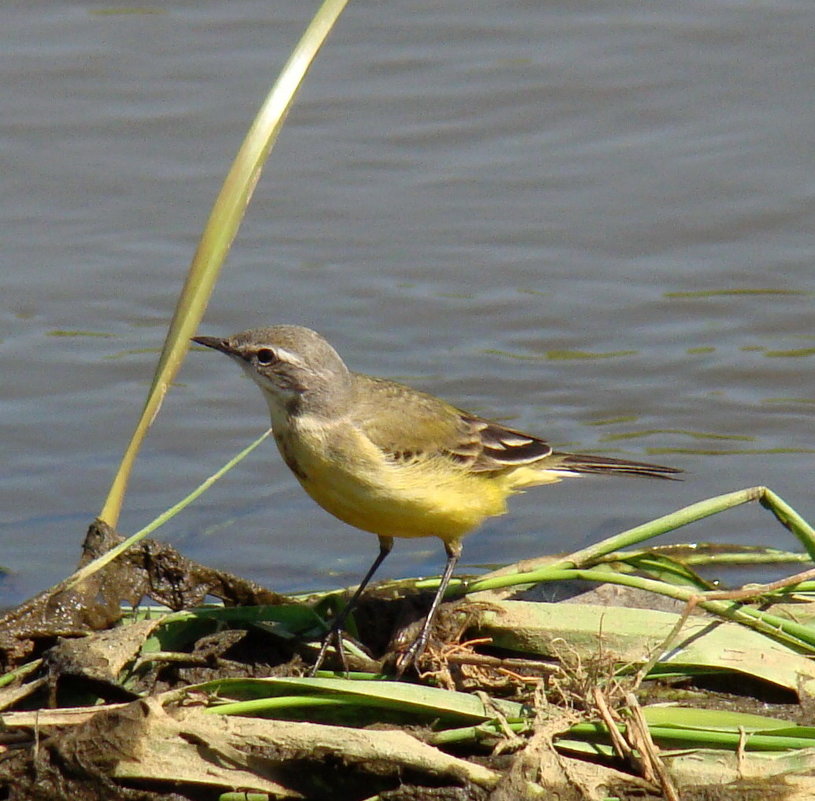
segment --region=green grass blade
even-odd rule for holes
[[[496,717],[496,709],[508,719],[519,719],[525,717],[522,704],[495,699],[490,706],[471,694],[400,682],[289,677],[281,678],[275,677],[264,679],[228,679],[211,681],[188,689],[212,694],[237,701],[245,701],[286,696],[301,696],[333,698],[349,705],[374,706],[387,710],[458,721],[465,723],[481,723]],[[212,707],[207,711],[220,712],[222,707]]]
[[[802,737],[805,727],[797,727],[791,721],[754,714],[724,709],[695,708],[670,705],[652,705],[642,707],[643,716],[650,726],[654,726],[709,730],[719,730],[737,732],[741,729],[747,732],[757,732],[768,733],[772,731],[791,733],[791,728],[796,729]]]
[[[629,547],[727,510],[747,503],[756,499],[755,488],[749,488],[718,496],[695,503],[644,524],[628,530],[571,554],[560,562],[558,566],[562,567],[581,566],[592,562],[614,551]]]
[[[698,729],[694,730],[668,727],[649,726],[650,735],[658,745],[686,748],[711,748],[735,750],[743,747],[745,750],[776,751],[815,747],[815,739],[807,736],[795,736],[775,734],[760,734],[748,733],[745,737],[740,731],[706,730]],[[600,723],[578,724],[570,730],[569,736],[581,735],[587,737],[608,735],[605,725]],[[621,730],[625,731],[625,724],[621,724]]]
[[[214,204],[191,265],[174,313],[144,407],[99,516],[105,522],[116,528],[132,467],[146,433],[159,411],[164,397],[187,351],[190,338],[199,326],[220,270],[239,227],[260,175],[262,167],[276,139],[297,91],[314,59],[348,0],[325,0],[294,50],[254,121],[236,157]]]
[[[219,470],[203,482],[194,490],[179,502],[156,518],[146,526],[119,544],[71,575],[52,590],[53,592],[69,590],[104,567],[129,548],[137,543],[172,518],[196,499],[221,477],[256,448],[271,434],[273,430],[269,429],[229,461]]]

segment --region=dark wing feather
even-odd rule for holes
[[[462,420],[473,432],[473,437],[479,446],[471,464],[471,469],[478,472],[500,470],[507,467],[519,466],[536,462],[552,453],[552,447],[543,440],[507,427],[499,423],[467,414],[461,413]]]
[[[497,471],[534,462],[550,454],[553,449],[542,440],[460,410],[437,398],[389,380],[356,374],[357,401],[354,405],[355,422],[375,445],[395,460],[404,462],[417,458],[441,456],[477,472]]]
[[[553,458],[557,459],[559,469],[564,470],[577,474],[605,474],[643,476],[647,477],[677,480],[676,475],[682,472],[680,469],[647,463],[638,462],[610,457],[577,454],[553,453]]]
[[[669,478],[682,471],[667,467],[600,456],[558,453],[544,440],[463,411],[433,396],[389,380],[355,374],[356,397],[353,406],[354,422],[377,448],[394,461],[404,463],[423,458],[446,458],[473,472],[499,472],[545,460],[542,466],[565,475],[596,474],[622,474]]]

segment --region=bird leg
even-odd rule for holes
[[[404,654],[399,657],[396,662],[397,678],[402,676],[405,671],[411,664],[415,664],[424,652],[435,617],[443,598],[457,562],[462,552],[462,547],[460,541],[445,542],[445,550],[447,554],[447,562],[437,591],[419,634]]]
[[[345,622],[357,603],[362,593],[379,567],[391,551],[393,546],[393,537],[379,536],[379,553],[349,601],[335,618],[328,632],[325,636],[319,653],[309,675],[313,678],[319,670],[333,641],[344,672],[348,672],[342,641],[342,636]]]

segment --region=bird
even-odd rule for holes
[[[563,478],[605,474],[670,479],[682,471],[676,468],[616,458],[555,451],[545,440],[463,410],[435,396],[387,378],[374,377],[350,370],[332,345],[319,333],[295,324],[249,329],[227,337],[195,336],[192,341],[230,356],[259,387],[268,405],[274,438],[284,461],[311,499],[343,522],[378,536],[379,552],[347,605],[335,616],[310,674],[317,674],[333,642],[343,665],[342,634],[345,621],[379,567],[391,551],[396,538],[438,537],[443,543],[447,558],[439,586],[418,636],[397,661],[397,676],[419,661],[425,650],[434,619],[462,551],[462,538],[490,517],[506,513],[508,497],[532,486],[558,482]]]

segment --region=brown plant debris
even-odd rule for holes
[[[8,670],[54,644],[59,637],[79,637],[89,632],[108,629],[120,619],[122,604],[135,605],[146,597],[175,610],[197,606],[208,596],[219,598],[228,606],[239,605],[279,604],[287,599],[248,580],[189,560],[169,545],[146,538],[75,588],[67,590],[63,582],[16,607],[0,618],[0,668]],[[95,520],[87,532],[79,567],[84,566],[122,541],[122,537],[100,520]]]

